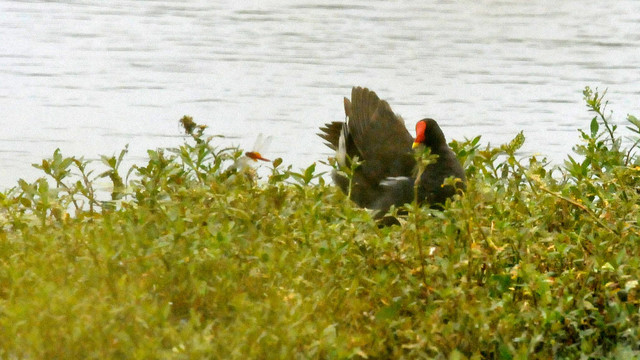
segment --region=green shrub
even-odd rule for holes
[[[588,131],[580,131],[580,142],[562,168],[517,152],[525,141],[522,133],[503,146],[480,148],[479,137],[450,144],[465,166],[468,181],[466,194],[457,197],[441,211],[411,205],[400,226],[378,227],[366,210],[356,208],[342,193],[326,183],[313,165],[297,173],[276,158],[267,178],[259,178],[237,148],[217,148],[216,137],[205,137],[204,129],[187,116],[181,120],[191,139],[178,149],[149,151],[149,162],[121,175],[120,168],[126,149],[117,156],[101,158],[108,170],[96,175],[89,161],[56,153],[36,166],[48,176],[30,183],[23,181],[0,195],[0,358],[434,358],[438,359],[629,358],[640,356],[638,327],[640,303],[639,162],[636,152],[640,123],[633,115],[626,118],[634,138],[626,142],[605,112],[602,95],[587,88],[584,93],[588,107],[595,114]]]

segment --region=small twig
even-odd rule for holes
[[[625,160],[624,165],[627,166],[631,157],[631,153],[634,148],[640,143],[640,139],[638,139],[638,140],[634,142],[634,144],[630,147],[625,156]]]
[[[417,243],[419,253],[422,276],[422,280],[427,292],[429,288],[427,282],[426,276],[424,252],[423,253],[422,242],[418,233],[418,223],[419,205],[421,200],[419,197],[419,189],[421,185],[420,181],[428,165],[432,163],[435,156],[431,156],[429,151],[418,151],[414,153],[418,168],[413,186],[414,195],[413,204],[414,209],[412,210],[415,229],[415,239]]]
[[[615,144],[615,136],[613,130],[609,125],[609,123],[604,114],[604,113],[599,110],[597,112],[600,116],[610,136],[612,143]],[[603,112],[606,107],[607,101],[602,109]]]
[[[488,238],[482,229],[481,225],[478,223],[475,210],[474,208],[472,211],[472,219],[470,219],[478,225],[478,232],[480,233],[481,237],[487,246],[494,252],[501,250],[494,244],[492,240]],[[468,222],[467,223],[467,230],[472,238],[473,241],[473,237],[471,231],[471,221],[470,221]]]
[[[421,239],[418,235],[417,229],[416,228],[415,235],[416,241],[418,246],[420,261],[421,270],[422,276],[422,280],[426,290],[427,288],[428,290],[428,285],[427,283],[425,265],[424,256]]]
[[[606,224],[600,220],[594,212],[584,205],[574,200],[552,191],[548,189],[541,185],[539,185],[541,190],[551,195],[567,202],[581,209],[591,216],[599,225],[613,233],[617,235],[621,235],[617,231],[611,228]]]

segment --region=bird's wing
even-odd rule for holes
[[[324,127],[320,127],[321,133],[316,134],[326,141],[328,141],[324,144],[333,150],[337,150],[338,149],[340,134],[341,134],[344,122],[333,122],[327,123]]]
[[[364,162],[363,167],[363,174],[373,182],[378,183],[387,177],[400,176],[410,176],[415,162],[411,153],[411,147],[413,139],[407,130],[403,120],[393,112],[387,102],[379,99],[375,93],[366,88],[353,87],[350,108],[351,115],[348,122],[349,132]]]
[[[350,106],[351,114],[348,121],[349,131],[357,147],[365,160],[376,158],[391,157],[395,154],[403,154],[410,150],[413,140],[406,128],[403,120],[394,114],[387,102],[379,99],[375,93],[366,88],[354,87],[352,91],[352,97]]]

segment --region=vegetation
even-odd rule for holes
[[[48,176],[31,183],[20,180],[19,185],[0,194],[0,358],[76,358],[223,358],[404,358],[469,359],[627,358],[640,357],[639,333],[640,307],[640,200],[640,159],[635,152],[640,136],[640,121],[629,115],[627,119],[633,140],[624,140],[606,112],[603,95],[588,88],[583,92],[589,108],[595,115],[587,131],[580,131],[580,142],[563,167],[553,166],[534,156],[522,157],[516,153],[525,140],[521,132],[508,145],[480,148],[479,138],[450,144],[467,169],[467,191],[440,211],[412,205],[399,226],[378,227],[366,210],[358,209],[330,184],[326,184],[313,165],[298,173],[275,159],[268,177],[259,178],[238,149],[221,149],[188,117],[181,119],[191,139],[178,149],[149,151],[149,162],[123,174],[119,168],[126,149],[117,157],[102,157],[107,170],[98,174],[89,161],[56,153],[37,166]],[[100,199],[99,183],[110,181],[111,199]]]

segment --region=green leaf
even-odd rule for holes
[[[314,172],[315,172],[316,164],[314,163],[306,169],[304,175],[304,179],[307,184],[312,180]]]
[[[591,122],[590,127],[591,132],[591,136],[595,138],[597,136],[599,128],[599,125],[596,117],[594,117]]]
[[[627,117],[627,121],[628,121],[637,127],[640,128],[640,120],[638,119],[634,116],[629,114]]]
[[[400,305],[397,303],[395,303],[388,306],[386,306],[381,309],[376,313],[375,318],[378,320],[388,320],[396,318],[398,314],[400,309]]]
[[[521,148],[525,141],[525,137],[522,131],[520,131],[513,140],[511,140],[509,144],[501,145],[501,149],[509,154],[513,154]]]

